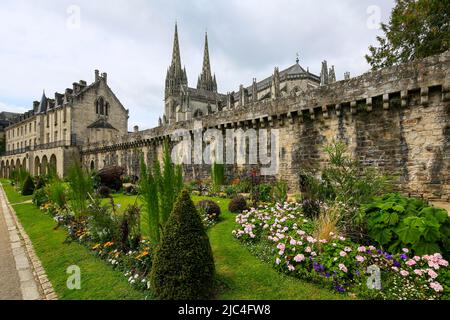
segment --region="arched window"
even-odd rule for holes
[[[105,107],[105,115],[108,116],[109,114],[109,104],[110,103],[106,102]]]

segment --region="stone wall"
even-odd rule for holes
[[[235,108],[206,116],[201,119],[201,129],[218,128],[225,134],[225,129],[278,129],[280,134],[280,169],[276,177],[287,180],[292,193],[299,189],[299,173],[302,167],[321,166],[325,160],[323,146],[335,139],[345,141],[353,155],[365,165],[377,167],[397,176],[402,191],[423,195],[430,198],[440,198],[450,200],[450,128],[449,122],[450,108],[450,51],[440,55],[370,73],[354,78],[263,103],[255,102],[240,108]],[[93,158],[109,159],[116,154],[121,154],[122,162],[130,174],[138,174],[138,168],[131,159],[136,159],[136,153],[143,152],[147,161],[151,161],[161,153],[162,141],[178,129],[187,129],[193,136],[195,122],[191,120],[160,127],[124,136],[120,142],[86,147],[81,150],[83,161],[87,164]],[[205,165],[187,165],[184,174],[188,178],[204,178],[209,176],[210,168]],[[227,166],[227,174],[232,175],[247,171],[250,166]],[[105,160],[98,166],[109,165]],[[275,177],[266,177],[269,181]]]

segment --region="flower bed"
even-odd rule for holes
[[[379,248],[357,244],[337,234],[330,234],[329,239],[317,239],[312,236],[314,228],[314,221],[305,218],[300,204],[278,204],[274,206],[264,206],[257,209],[253,208],[249,211],[245,211],[236,217],[238,228],[233,231],[234,236],[246,244],[262,244],[257,248],[268,248],[266,255],[275,268],[280,271],[296,277],[309,279],[329,285],[339,292],[350,292],[364,298],[389,299],[439,299],[448,297],[450,274],[447,261],[439,254],[419,256],[413,256],[409,250],[405,248],[401,254],[392,255]],[[370,289],[374,279],[381,284],[380,290]],[[380,278],[371,270],[380,269]]]
[[[64,208],[60,208],[51,202],[47,202],[39,208],[44,212],[52,216],[54,220],[58,223],[58,227],[66,228],[69,240],[78,242],[92,251],[95,255],[109,263],[113,268],[121,271],[128,280],[130,285],[151,295],[150,284],[148,277],[152,266],[153,248],[147,239],[143,239],[134,250],[123,251],[118,244],[113,241],[108,241],[100,243],[93,242],[88,222],[89,218],[85,219],[75,219],[68,209]]]

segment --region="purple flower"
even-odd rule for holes
[[[324,271],[325,269],[324,265],[320,264],[319,266],[320,270]]]
[[[395,261],[394,259],[393,264],[395,267],[400,267],[400,261],[399,263],[396,259]]]
[[[360,276],[360,274],[359,270],[355,270],[357,271],[355,272],[358,277]]]
[[[316,262],[314,262],[313,265],[314,271],[318,272],[320,269],[319,264]]]
[[[336,282],[335,289],[340,293],[346,292],[345,291],[345,289],[337,283]]]
[[[400,257],[402,260],[407,260],[407,258],[408,258],[406,254],[401,254]]]
[[[384,255],[386,259],[390,260],[392,257],[393,256],[388,253],[386,252],[385,251]]]
[[[325,275],[328,279],[330,277],[330,273],[327,272]]]
[[[381,254],[382,252],[383,251],[379,249],[377,250],[378,254]]]

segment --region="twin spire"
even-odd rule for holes
[[[205,41],[204,54],[202,72],[198,78],[197,89],[203,89],[209,91],[217,92],[217,86],[215,74],[213,78],[211,72],[209,55],[208,38],[207,33],[205,33]]]
[[[187,85],[188,82],[185,68],[182,68],[177,24],[176,22],[175,29],[172,58],[172,62],[167,72],[166,83],[166,96],[178,93],[181,85]],[[207,32],[205,35],[205,42],[203,63],[202,72],[198,78],[197,89],[201,89],[209,91],[217,92],[216,76],[212,76],[210,64],[208,42]]]

